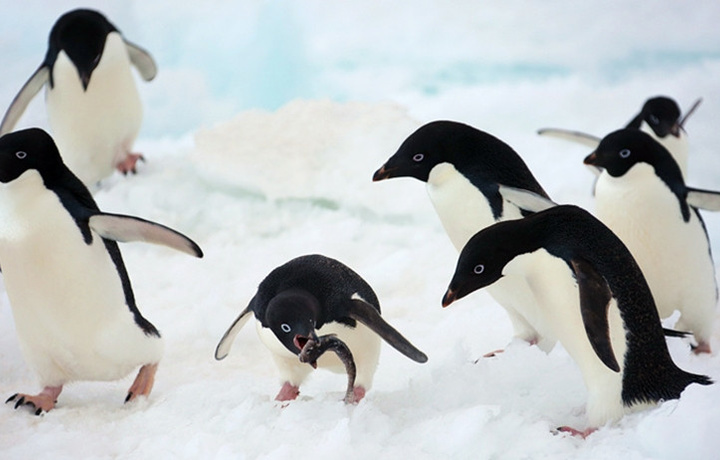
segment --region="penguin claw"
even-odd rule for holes
[[[5,401],[6,404],[12,401],[19,396],[19,393],[16,393],[11,396]]]

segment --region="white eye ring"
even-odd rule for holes
[[[658,117],[654,115],[650,115],[649,118],[649,119],[652,123],[653,124],[657,124],[659,123],[659,119]]]
[[[418,162],[419,162],[423,161],[424,157],[424,155],[420,153],[417,153],[412,157],[413,161]]]
[[[288,333],[291,331],[291,327],[286,323],[282,323],[284,324],[281,324],[281,330],[286,333]]]
[[[483,273],[485,268],[484,265],[480,264],[474,267],[473,272],[476,274],[481,274]]]
[[[17,151],[15,154],[18,159],[24,159],[27,157],[27,153],[24,151]]]
[[[627,158],[631,155],[631,151],[628,149],[624,149],[619,152],[619,156],[622,158]]]

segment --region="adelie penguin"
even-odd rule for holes
[[[84,184],[65,166],[51,137],[41,129],[28,129],[0,136],[0,258],[5,287],[10,302],[20,346],[27,363],[36,373],[43,390],[37,395],[17,394],[7,399],[17,407],[30,405],[37,414],[51,410],[66,383],[83,380],[107,381],[121,379],[140,366],[137,377],[128,391],[126,401],[150,393],[164,347],[159,332],[138,310],[129,277],[116,241],[142,241],[165,245],[197,257],[203,256],[200,248],[188,238],[162,225],[134,217],[101,212]]]
[[[48,119],[54,139],[68,167],[89,187],[95,187],[99,181],[109,176],[116,169],[123,173],[135,172],[137,160],[143,157],[131,151],[142,122],[142,106],[130,65],[135,67],[144,80],[151,81],[157,73],[156,63],[146,51],[125,39],[119,30],[99,12],[86,9],[78,9],[68,12],[59,18],[50,32],[47,52],[42,63],[25,84],[10,105],[0,126],[0,135],[12,131],[33,97],[46,86],[46,104]]]
[[[650,136],[638,130],[624,129],[609,134],[601,141],[596,150],[585,159],[585,163],[603,168],[596,187],[596,213],[600,220],[613,230],[628,247],[641,268],[652,291],[661,318],[667,318],[677,309],[681,315],[675,329],[692,331],[697,342],[695,353],[711,351],[710,342],[717,309],[717,288],[713,261],[707,231],[697,207],[720,210],[720,193],[686,187],[680,169],[668,151]]]
[[[220,360],[226,357],[237,334],[251,316],[255,317],[258,336],[270,351],[284,383],[276,397],[278,401],[294,400],[299,395],[299,386],[315,366],[300,362],[299,355],[307,341],[316,335],[335,334],[349,349],[354,359],[357,372],[353,394],[345,402],[359,402],[370,387],[377,367],[382,339],[409,358],[420,363],[427,362],[427,356],[415,347],[381,317],[379,302],[372,288],[355,272],[339,261],[320,255],[306,255],[291,260],[275,269],[261,282],[255,295],[223,336],[216,349],[215,358]],[[324,354],[317,361],[316,366],[345,374],[346,367],[335,354]]]
[[[688,159],[688,141],[684,126],[687,119],[701,103],[701,99],[697,100],[682,119],[679,105],[672,99],[665,96],[658,96],[647,99],[640,111],[624,128],[640,130],[650,135],[664,146],[671,154],[680,167],[683,177],[687,177]],[[586,145],[594,149],[600,143],[600,138],[592,135],[580,132],[554,128],[547,128],[538,130],[538,134],[566,139]],[[593,171],[598,174],[601,170],[594,167]]]
[[[585,436],[604,424],[617,421],[629,410],[655,404],[663,400],[679,398],[686,386],[692,383],[706,385],[712,383],[708,377],[685,372],[677,367],[670,357],[652,295],[639,267],[626,247],[614,233],[586,211],[574,206],[565,205],[551,207],[523,219],[501,222],[482,230],[472,237],[460,254],[456,269],[442,302],[444,306],[514,274],[526,277],[539,304],[538,323],[551,330],[580,368],[588,393],[586,412],[589,428],[581,431],[566,427],[560,429]],[[533,256],[540,253],[545,254],[541,259]]]
[[[536,180],[522,159],[509,145],[489,134],[462,123],[451,121],[435,121],[420,127],[401,144],[398,150],[373,176],[374,182],[397,177],[411,177],[425,182],[430,199],[453,245],[459,252],[476,232],[499,221],[518,219],[533,211],[510,199],[503,193],[508,187],[532,192],[546,198],[547,194]],[[523,276],[508,275],[487,290],[507,312],[513,325],[514,336],[531,343],[535,343],[548,352],[554,345],[554,339],[542,336],[532,324],[537,306],[531,290]]]

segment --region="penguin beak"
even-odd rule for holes
[[[448,289],[443,297],[442,302],[442,307],[444,308],[448,306],[458,299],[457,295],[457,291],[454,290],[450,288],[448,288]]]
[[[587,165],[596,165],[597,159],[598,159],[596,151],[594,151],[584,159],[583,163]]]
[[[373,181],[375,182],[387,179],[391,177],[392,169],[386,168],[386,165],[384,165],[374,173],[373,177]]]
[[[302,336],[298,334],[296,335],[295,335],[293,339],[293,343],[298,349],[300,351],[304,348],[305,344],[309,341],[310,337]]]
[[[671,135],[672,135],[678,138],[680,137],[680,134],[682,127],[680,124],[681,123],[676,123],[671,126],[669,131]]]

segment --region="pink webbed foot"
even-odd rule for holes
[[[133,383],[129,389],[125,401],[126,403],[133,400],[139,395],[147,396],[149,395],[153,387],[158,364],[148,364],[141,367]]]
[[[562,426],[558,427],[557,431],[571,434],[573,436],[577,436],[583,439],[587,438],[591,434],[597,430],[597,428],[588,428],[584,430],[578,430],[568,426]]]
[[[288,401],[295,400],[299,394],[299,387],[293,385],[286,381],[281,388],[279,392],[275,398],[276,401]]]
[[[707,342],[699,341],[698,344],[691,347],[694,354],[698,355],[699,354],[705,353],[710,354],[711,352],[711,348],[709,343]]]
[[[31,406],[35,409],[34,412],[35,415],[40,415],[45,412],[48,412],[54,408],[57,401],[57,398],[63,389],[62,385],[57,387],[45,387],[42,392],[37,395],[30,395],[17,393],[6,400],[6,403],[15,401],[15,410],[21,406]]]
[[[365,397],[366,391],[364,387],[360,386],[355,386],[352,391],[348,391],[343,401],[347,404],[357,404]]]
[[[144,162],[146,160],[142,154],[128,153],[124,160],[119,161],[116,165],[116,169],[124,175],[127,175],[129,172],[135,174],[137,171],[137,167],[136,165],[139,160]]]

